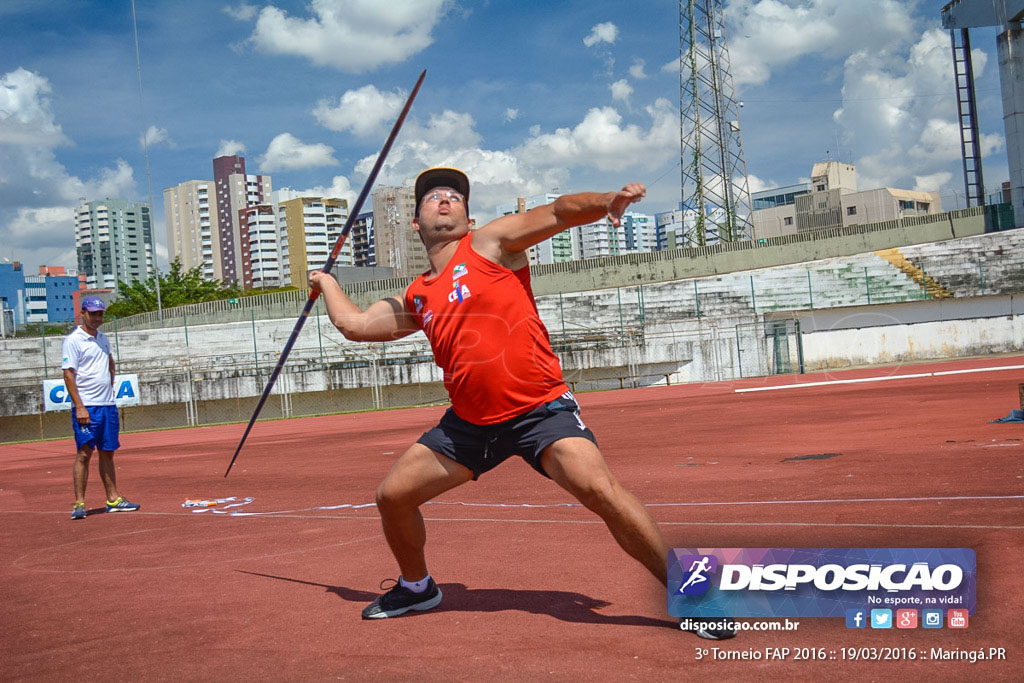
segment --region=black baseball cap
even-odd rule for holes
[[[415,185],[415,197],[417,214],[423,198],[429,191],[437,187],[449,187],[462,194],[466,201],[467,212],[468,216],[468,203],[470,191],[469,180],[465,173],[458,169],[445,167],[436,167],[424,171],[417,177]]]

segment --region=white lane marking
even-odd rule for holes
[[[973,373],[1024,369],[1024,365],[1003,366],[967,369],[902,375],[880,376],[861,378],[802,383],[787,385],[778,385],[766,387],[758,387],[739,389],[734,389],[734,393],[743,393],[801,388],[847,384],[931,377]]]

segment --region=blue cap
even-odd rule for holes
[[[103,311],[105,310],[105,303],[99,297],[85,297],[81,303],[81,308],[86,311],[90,312]]]

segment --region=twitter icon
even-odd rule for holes
[[[871,627],[877,629],[892,629],[892,611],[889,609],[871,609]]]

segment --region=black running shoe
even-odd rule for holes
[[[684,620],[689,627],[686,630],[702,638],[710,640],[725,640],[733,638],[737,635],[737,630],[732,627],[732,619],[721,617],[710,618],[704,617],[688,617],[680,620],[682,629]]]
[[[387,592],[376,599],[362,611],[362,619],[376,619],[394,617],[401,615],[411,610],[424,611],[437,606],[442,601],[442,593],[432,578],[428,582],[426,590],[421,593],[416,593],[403,586],[397,581]],[[381,589],[385,589],[385,583],[394,579],[387,579],[381,582]]]

